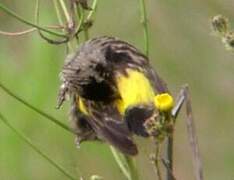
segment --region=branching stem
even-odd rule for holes
[[[28,25],[36,28],[40,30],[48,33],[52,35],[54,35],[60,37],[66,38],[67,36],[64,34],[52,31],[49,30],[43,27],[37,25],[31,22],[26,20],[11,10],[0,3],[0,10],[2,10],[9,15],[22,22],[23,23],[27,24]]]

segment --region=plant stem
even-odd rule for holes
[[[0,33],[1,35],[10,36],[19,36],[27,34],[33,32],[37,30],[36,28],[32,28],[18,32],[9,32],[1,31],[0,29]]]
[[[132,158],[132,157],[125,155],[124,155],[114,148],[115,147],[110,146],[110,148],[114,158],[118,165],[120,169],[125,176],[128,180],[138,180],[138,174]]]
[[[195,123],[194,122],[192,109],[188,86],[185,86],[186,105],[186,115],[187,113],[186,123],[188,134],[190,144],[192,151],[193,159],[194,171],[196,179],[197,180],[202,180],[204,179],[203,174],[203,169],[202,164],[200,151],[198,145],[198,139],[196,133]]]
[[[130,175],[131,173],[132,180],[138,180],[139,178],[138,177],[138,173],[132,157],[125,155],[125,158],[129,167]]]
[[[33,110],[39,114],[45,117],[49,120],[51,121],[65,130],[71,133],[74,133],[73,130],[66,125],[50,115],[40,110],[34,106],[30,104],[21,98],[16,95],[7,88],[0,82],[0,88],[9,95],[20,102],[21,103],[28,107],[29,108]]]
[[[156,149],[155,154],[153,158],[154,158],[153,161],[155,168],[156,173],[158,177],[158,180],[162,180],[162,177],[160,167],[159,161],[160,157],[160,154],[161,144],[156,142]]]
[[[83,25],[84,39],[86,42],[89,38],[89,34],[88,29],[85,25],[86,21],[87,23],[87,18],[86,20],[83,20],[82,27]],[[82,7],[78,6],[77,8],[77,12],[79,17],[79,19],[84,19],[85,15],[84,9]]]
[[[89,33],[88,29],[85,29],[84,32],[84,37],[86,41],[89,39]]]
[[[92,3],[91,9],[92,9],[87,16],[87,20],[91,20],[92,17],[95,13],[97,9],[98,0],[93,0],[93,5]]]
[[[88,14],[86,20],[86,22],[90,21],[93,16],[95,13],[97,8],[98,0],[93,0],[93,2],[91,8],[92,9]],[[89,33],[88,28],[85,28],[84,30],[84,34],[85,40],[88,40],[89,38]],[[81,13],[81,15],[82,13],[84,17],[84,11],[82,8]]]
[[[54,7],[55,9],[59,24],[62,26],[63,26],[63,22],[62,17],[60,12],[59,7],[57,0],[53,0]]]
[[[33,23],[26,20],[11,10],[4,6],[0,3],[0,9],[2,10],[9,15],[15,18],[23,23],[27,24],[28,25],[36,28],[42,31],[49,33],[49,34],[61,37],[66,38],[66,35],[61,33],[56,32],[48,30],[49,29],[44,28]]]
[[[66,20],[68,24],[71,23],[71,18],[65,4],[63,0],[59,0],[61,8],[63,9],[63,12],[65,16]]]
[[[131,173],[130,175],[129,168],[126,161],[125,162],[124,156],[113,147],[111,145],[110,148],[114,158],[118,165],[120,169],[125,176],[128,180],[132,180]]]
[[[172,135],[168,137],[166,141],[166,159],[168,167],[167,169],[166,167],[166,180],[174,180],[173,173],[173,134],[170,134]]]
[[[141,20],[142,26],[143,24],[144,34],[144,51],[147,57],[149,54],[149,35],[148,28],[147,15],[146,11],[145,2],[144,0],[139,0],[140,10]]]
[[[69,179],[74,180],[76,180],[76,178],[71,175],[66,170],[51,159],[45,154],[36,146],[32,143],[32,141],[19,131],[11,125],[1,113],[0,111],[0,118],[3,123],[10,129],[22,140],[27,144],[35,151],[44,158],[48,162],[63,174]]]
[[[69,42],[67,43],[68,47],[68,49],[71,51],[69,52],[74,52],[75,48],[72,42],[74,30],[74,24],[75,24],[72,19],[65,4],[64,0],[59,0],[60,5],[62,9],[66,20],[66,24],[63,25],[67,26],[67,29],[70,37],[71,37]],[[55,8],[58,16],[58,20],[63,23],[61,17],[61,13],[60,15],[59,9],[57,5],[57,3],[53,3],[55,4]]]

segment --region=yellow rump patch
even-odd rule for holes
[[[120,75],[117,79],[117,85],[119,93],[120,93],[121,99],[117,100],[116,103],[118,109],[121,114],[124,114],[125,111],[129,106],[141,104],[146,104],[154,101],[154,91],[147,77],[142,73],[138,71],[129,69],[127,70],[128,76]]]

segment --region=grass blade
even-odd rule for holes
[[[138,180],[138,174],[132,158],[132,157],[124,155],[114,148],[115,147],[110,146],[111,151],[114,158],[120,169],[125,176],[128,180]]]
[[[7,88],[0,82],[0,88],[4,91],[9,95],[18,101],[34,111],[46,118],[52,122],[59,126],[65,130],[69,132],[74,133],[71,128],[70,128],[66,125],[50,115],[37,108],[24,100],[16,95]]]
[[[7,119],[1,114],[1,111],[0,113],[0,120],[10,129],[23,141],[27,144],[35,151],[41,156],[48,162],[63,174],[69,179],[74,180],[76,180],[76,178],[69,174],[66,170],[51,159],[36,146],[32,143],[32,141],[19,131],[11,125]]]

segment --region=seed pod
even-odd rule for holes
[[[221,15],[216,15],[218,16],[214,16],[211,23],[212,23],[212,28],[214,31],[216,33],[220,35],[223,35],[227,33],[229,28],[229,23],[227,18]]]
[[[234,48],[234,32],[229,32],[227,33],[226,33],[222,39],[223,43],[224,43],[226,48],[228,49],[226,50],[233,50]]]

